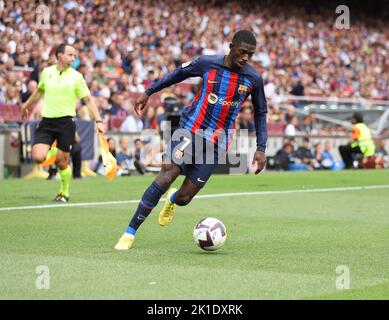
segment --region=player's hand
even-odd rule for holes
[[[102,122],[98,122],[96,128],[97,134],[101,133],[104,134],[105,134],[106,130],[105,129],[104,123]]]
[[[26,121],[28,118],[28,110],[25,106],[25,104],[23,104],[21,110],[21,116],[23,121]]]
[[[266,162],[266,156],[264,152],[260,151],[256,151],[253,158],[252,165],[257,165],[257,170],[256,168],[255,175],[262,171],[265,166]]]
[[[142,112],[146,106],[149,96],[145,93],[143,93],[137,100],[135,103],[134,109],[137,115],[141,116]]]

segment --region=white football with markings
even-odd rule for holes
[[[198,246],[204,250],[209,251],[214,251],[222,247],[225,242],[227,235],[226,227],[221,221],[215,218],[208,217],[203,219],[198,222],[193,231],[194,240]]]

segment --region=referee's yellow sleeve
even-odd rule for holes
[[[80,75],[80,77],[76,84],[76,93],[77,97],[81,99],[91,94],[85,80],[84,79],[82,75]]]
[[[43,90],[44,92],[45,88],[45,81],[46,75],[45,77],[46,71],[45,73],[46,68],[44,69],[43,69],[40,75],[40,77],[38,87],[39,90]]]

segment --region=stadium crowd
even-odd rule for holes
[[[284,110],[280,109],[279,97],[285,95],[303,95],[344,98],[389,99],[389,29],[385,19],[360,13],[363,19],[351,19],[351,30],[340,30],[334,27],[336,16],[334,9],[324,11],[312,6],[287,5],[283,2],[227,1],[133,0],[129,1],[89,0],[41,1],[48,9],[49,17],[48,24],[38,16],[37,2],[0,1],[0,104],[19,104],[27,99],[36,87],[39,80],[39,72],[45,67],[55,62],[54,48],[63,41],[72,44],[80,53],[72,66],[83,74],[96,100],[108,128],[129,132],[138,132],[144,129],[160,130],[161,121],[166,118],[166,109],[162,100],[166,97],[175,97],[180,108],[193,98],[199,83],[195,82],[167,90],[159,97],[141,120],[133,111],[133,102],[150,84],[182,63],[202,54],[226,54],[233,31],[244,28],[253,30],[258,38],[257,50],[251,62],[263,75],[269,106],[269,121],[276,130],[289,136],[301,133],[337,133],[345,130],[340,127],[318,127],[314,114],[308,115],[299,120],[294,114],[293,105]],[[248,102],[242,109],[236,126],[254,131],[252,111]],[[78,113],[81,118],[87,119],[91,117],[84,106],[79,106]],[[32,114],[31,118],[39,118],[39,106]]]

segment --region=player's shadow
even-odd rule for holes
[[[209,251],[201,250],[197,250],[195,251],[189,251],[188,254],[198,256],[205,255],[212,256],[212,255],[216,256],[227,255],[231,253],[223,250],[219,251]]]

